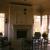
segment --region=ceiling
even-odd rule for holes
[[[50,0],[0,0],[0,4],[11,3],[9,2],[13,2],[17,3],[15,2],[27,3],[31,4],[36,5],[40,4],[48,6],[50,4]]]
[[[34,7],[32,8],[35,9],[39,7],[40,5],[45,9],[49,11],[50,9],[50,0],[0,0],[0,9],[3,9],[1,7],[5,8],[3,7],[6,6],[12,3],[13,1],[13,4],[17,5],[17,2],[20,6],[20,2],[22,4],[30,4]]]

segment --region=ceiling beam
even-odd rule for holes
[[[21,5],[28,6],[32,6],[32,4],[25,3],[15,2],[10,2],[10,4],[17,5]]]

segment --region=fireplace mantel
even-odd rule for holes
[[[33,27],[30,25],[14,25],[13,27],[16,29],[31,29]]]

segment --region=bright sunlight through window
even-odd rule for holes
[[[35,32],[40,32],[40,16],[35,15],[34,17],[33,15],[34,20],[33,29],[33,37]]]
[[[33,28],[33,35],[34,37],[34,33],[37,32],[41,32],[42,35],[45,31],[47,34],[47,15],[43,15],[42,18],[42,26],[41,23],[41,16],[34,15],[33,17],[34,21]]]
[[[4,25],[5,13],[0,13],[0,31],[4,37]]]

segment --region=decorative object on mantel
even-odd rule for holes
[[[24,15],[28,14],[27,13],[26,11],[28,10],[25,8],[24,9]]]

